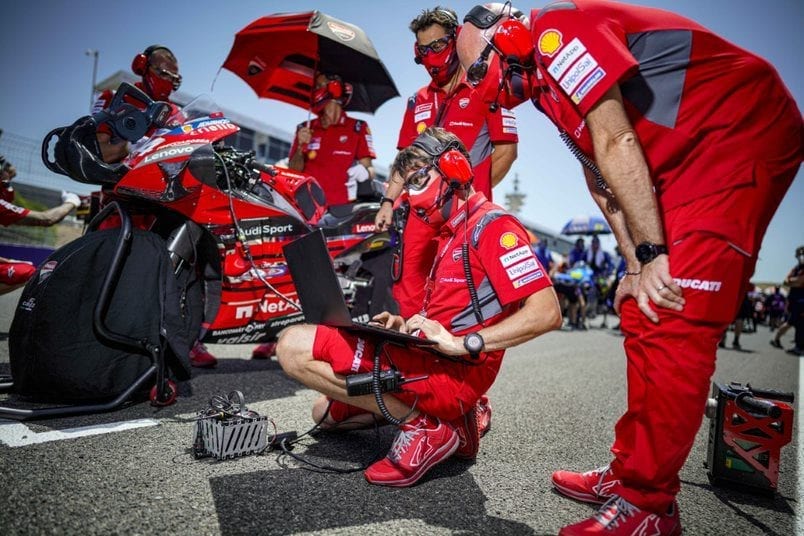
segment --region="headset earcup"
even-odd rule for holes
[[[438,168],[447,180],[451,182],[456,182],[461,186],[468,184],[473,178],[473,171],[471,165],[464,155],[458,149],[450,149],[442,154],[438,160]]]
[[[338,79],[332,79],[327,84],[327,90],[330,95],[332,99],[340,99],[343,95],[343,82]]]
[[[142,76],[145,74],[147,67],[148,60],[148,56],[144,53],[140,53],[134,57],[131,67],[132,71],[135,75]]]

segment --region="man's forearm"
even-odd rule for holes
[[[623,212],[619,208],[616,203],[616,199],[609,193],[601,190],[597,187],[596,177],[585,167],[582,167],[588,188],[593,199],[600,208],[606,220],[609,224],[620,248],[621,253],[624,257],[629,271],[638,271],[639,264],[635,256],[635,245],[628,230]]]
[[[303,171],[305,163],[303,153],[299,147],[294,154],[289,158],[288,164],[289,168],[298,171]]]
[[[510,169],[518,154],[516,143],[500,143],[494,145],[494,149],[491,155],[491,185],[493,187],[500,183]]]
[[[619,88],[615,85],[587,115],[586,120],[593,139],[595,159],[619,207],[623,211],[628,232],[633,242],[637,244],[647,241],[659,244],[664,243],[664,233],[649,171],[639,141],[625,112]]]

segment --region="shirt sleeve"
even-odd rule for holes
[[[415,139],[418,135],[414,121],[414,111],[416,103],[416,95],[409,97],[407,104],[406,109],[400,129],[397,145],[397,149],[400,150],[409,146]]]
[[[505,216],[494,220],[483,230],[477,248],[481,263],[502,306],[520,301],[537,292],[552,285],[550,278],[532,250],[527,232],[513,217]]]
[[[22,219],[29,214],[30,210],[13,204],[1,199],[0,200],[0,225],[7,226],[15,223]]]
[[[514,111],[500,106],[495,112],[488,111],[487,116],[487,123],[489,130],[490,139],[492,143],[518,143],[517,123]]]
[[[365,158],[369,158],[373,159],[377,157],[373,145],[373,139],[370,128],[366,122],[361,122],[361,126],[358,135],[358,143],[355,158],[358,160]]]
[[[533,36],[536,49],[536,58],[553,85],[566,94],[584,116],[607,91],[638,67],[638,63],[626,46],[624,31],[612,20],[586,13],[583,9],[562,7],[558,4],[541,9],[533,26]]]

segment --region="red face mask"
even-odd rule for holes
[[[406,189],[411,210],[430,226],[439,227],[451,216],[453,200],[447,181],[442,178],[439,172],[436,177],[430,176],[430,171],[435,166],[431,164],[412,172],[406,179]],[[422,184],[417,189],[416,184]],[[418,179],[413,176],[418,175]]]
[[[439,87],[447,84],[456,72],[460,64],[458,56],[456,52],[455,39],[453,38],[445,48],[439,52],[433,52],[432,50],[427,54],[421,55],[416,44],[414,46],[417,62],[423,65],[433,80]]]
[[[165,79],[156,74],[150,67],[143,77],[143,82],[150,95],[154,100],[161,101],[167,101],[172,91],[178,88],[178,84],[180,81],[180,77],[178,83]]]

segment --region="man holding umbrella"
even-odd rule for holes
[[[372,180],[375,174],[372,161],[375,157],[370,129],[365,122],[349,117],[344,110],[352,95],[353,87],[334,74],[318,74],[311,100],[312,111],[319,116],[311,122],[305,122],[298,126],[295,139],[290,151],[289,168],[314,176],[318,180],[326,194],[328,205],[334,205],[347,203],[356,199],[357,183]]]

